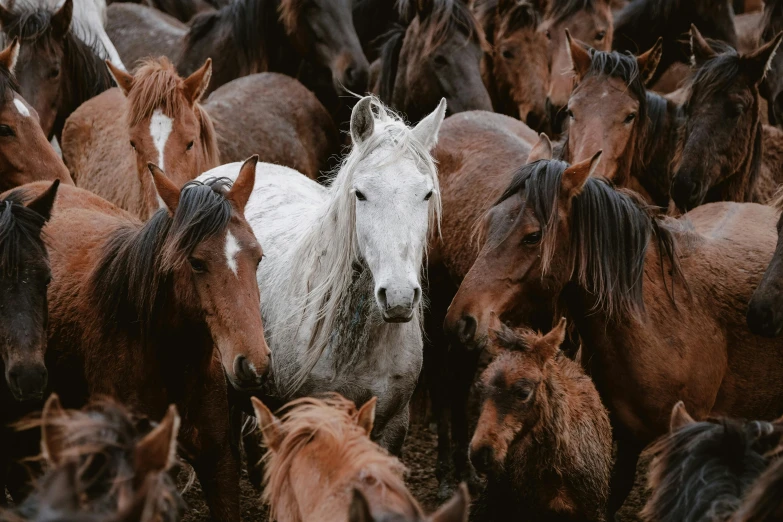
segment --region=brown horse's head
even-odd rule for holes
[[[281,20],[294,45],[303,56],[322,66],[331,70],[334,87],[338,93],[349,92],[360,94],[366,93],[369,77],[369,64],[363,52],[353,23],[352,4],[351,0],[282,0],[279,7]]]
[[[41,398],[47,385],[47,370],[44,363],[44,354],[47,343],[48,309],[47,290],[51,277],[47,251],[42,236],[42,228],[50,217],[59,182],[55,181],[47,191],[25,205],[21,204],[16,190],[0,203],[0,321],[0,355],[5,372],[5,381],[13,396],[18,400]]]
[[[566,39],[566,29],[575,38],[598,50],[607,51],[612,49],[613,27],[613,20],[610,2],[605,0],[553,0],[541,25],[539,30],[545,34],[549,41],[549,49],[548,53],[551,77],[547,100],[550,110],[550,117],[554,132],[561,132],[564,119],[563,108],[567,104],[573,85],[569,55],[569,46]]]
[[[749,304],[746,318],[748,326],[753,333],[767,337],[777,337],[783,330],[783,214],[777,223],[778,235],[778,242],[772,258],[758,286],[754,292]],[[783,197],[779,197],[776,206],[780,207],[783,203]]]
[[[510,447],[524,433],[529,433],[541,420],[543,411],[547,408],[545,387],[552,360],[558,352],[564,339],[566,322],[563,318],[547,335],[537,334],[528,330],[516,331],[504,325],[493,316],[493,325],[489,333],[489,343],[487,347],[496,357],[480,377],[480,385],[482,400],[480,417],[470,445],[470,460],[478,471],[498,475],[502,473]]]
[[[380,75],[380,98],[386,103],[403,112],[410,121],[419,121],[430,113],[446,97],[449,114],[472,110],[492,110],[492,103],[481,76],[481,62],[486,44],[483,31],[470,9],[466,0],[404,0],[400,5],[405,17],[412,20],[408,27],[391,35],[382,49],[382,69]]]
[[[683,210],[691,209],[703,203],[711,191],[721,193],[710,199],[749,201],[761,163],[761,127],[759,111],[759,86],[783,37],[779,34],[775,39],[749,54],[740,54],[728,45],[717,42],[708,43],[693,26],[691,36],[693,59],[696,69],[689,83],[689,95],[684,111],[683,137],[675,164],[671,195],[678,207]]]
[[[14,40],[6,49],[0,52],[0,193],[33,181],[58,179],[69,184],[73,184],[69,172],[47,140],[41,129],[36,112],[21,96],[14,76],[14,69],[17,62],[20,47],[18,40]]]
[[[605,52],[587,48],[566,34],[569,53],[577,84],[569,100],[565,113],[568,120],[567,159],[573,163],[587,160],[598,150],[604,151],[595,174],[610,179],[620,186],[626,185],[631,173],[634,158],[644,153],[643,146],[648,125],[648,103],[645,84],[653,75],[661,55],[662,44],[661,40],[649,51],[637,57],[615,52]]]
[[[483,67],[484,78],[491,94],[494,108],[498,112],[518,118],[534,129],[546,130],[548,116],[546,104],[550,75],[547,53],[548,42],[544,34],[537,30],[540,22],[540,15],[534,3],[513,0],[484,1],[480,6],[481,11],[478,16],[482,22],[491,49],[485,56]]]
[[[181,78],[172,64],[165,58],[146,61],[131,75],[117,68],[107,60],[106,64],[122,91],[128,98],[127,124],[130,141],[129,145],[135,153],[138,175],[146,197],[150,214],[159,207],[154,186],[151,182],[147,166],[150,162],[160,166],[175,185],[180,186],[219,164],[217,142],[211,119],[198,103],[207,88],[211,75],[211,59],[187,78]]]

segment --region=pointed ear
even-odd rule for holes
[[[374,129],[374,117],[372,111],[372,98],[368,96],[363,98],[354,105],[352,112],[350,123],[350,132],[353,143],[358,144],[363,142],[373,135]]]
[[[439,131],[445,117],[447,106],[446,99],[442,98],[437,108],[431,113],[419,122],[412,130],[413,136],[429,150],[433,149],[437,143]]]
[[[232,186],[226,197],[232,204],[237,212],[243,215],[247,203],[252,193],[255,184],[256,174],[256,166],[259,159],[258,155],[254,155],[247,159],[241,167],[236,180]]]
[[[110,60],[105,60],[105,63],[112,77],[124,95],[127,97],[133,86],[134,77],[127,72],[118,68],[112,64]]]
[[[488,346],[488,350],[492,355],[496,355],[502,350],[515,350],[521,343],[520,337],[515,330],[507,326],[497,318],[494,312],[491,312],[488,333],[489,342]]]
[[[439,508],[429,519],[430,522],[467,522],[469,513],[469,509],[470,499],[467,487],[465,483],[461,483],[457,491],[448,502]]]
[[[663,45],[663,41],[660,36],[653,47],[649,50],[636,58],[639,70],[640,77],[644,85],[649,87],[649,83],[652,79],[659,64],[662,55]]]
[[[374,425],[376,405],[377,405],[377,397],[373,397],[365,403],[359,410],[357,416],[357,424],[363,429],[369,437]]]
[[[670,432],[674,432],[688,425],[696,422],[689,414],[686,409],[683,401],[678,401],[673,407],[670,418]]]
[[[50,219],[55,199],[57,194],[60,181],[58,178],[57,180],[53,181],[50,187],[36,198],[27,203],[26,207],[34,211],[40,215],[47,221]]]
[[[349,509],[348,522],[373,522],[374,520],[367,500],[364,494],[359,490],[354,488],[353,490],[351,503]]]
[[[562,175],[561,188],[561,197],[568,199],[580,193],[583,187],[589,178],[595,172],[603,151],[599,150],[592,158],[573,165],[565,169]]]
[[[542,365],[554,357],[558,352],[565,338],[566,328],[567,323],[565,318],[563,317],[553,329],[539,339],[536,343],[535,350],[541,361]]]
[[[171,215],[175,213],[178,205],[181,191],[165,174],[161,169],[152,163],[148,163],[148,168],[152,176],[155,187],[160,200],[166,207]]]
[[[0,52],[0,66],[5,67],[13,76],[15,72],[15,68],[19,54],[20,44],[18,38],[15,37],[9,46]]]
[[[527,161],[527,163],[532,163],[541,160],[551,160],[553,157],[553,148],[550,140],[545,133],[540,133],[538,142],[534,145],[529,154]]]
[[[52,29],[57,36],[61,38],[65,36],[70,30],[73,13],[73,0],[65,0],[62,6],[52,15],[50,24],[51,24]]]
[[[58,466],[62,461],[62,455],[64,448],[64,430],[60,422],[67,414],[63,408],[57,394],[52,393],[47,400],[44,406],[41,417],[41,453],[45,460],[54,467]]]
[[[198,102],[206,91],[208,87],[212,74],[212,59],[208,57],[203,66],[194,72],[187,78],[183,82],[183,89],[186,99],[190,102],[191,106]]]
[[[767,72],[770,68],[773,60],[783,38],[783,33],[778,33],[773,40],[762,46],[753,52],[741,57],[741,64],[747,76],[753,80],[757,85],[765,77]]]
[[[177,447],[177,439],[180,423],[180,419],[176,406],[172,404],[168,409],[166,414],[159,424],[150,432],[142,438],[136,446],[134,460],[134,468],[137,480],[141,483],[149,473],[168,471],[176,463]]]
[[[703,37],[694,24],[691,24],[690,36],[691,52],[691,57],[692,65],[698,66],[710,59],[715,57],[717,54]]]
[[[566,44],[573,70],[576,75],[578,81],[581,81],[589,71],[592,61],[587,45],[571,37],[570,33],[566,28]]]
[[[10,5],[8,8],[0,4],[0,25],[2,29],[6,30],[12,26],[15,22],[16,17],[15,16]]]
[[[264,403],[252,396],[251,400],[259,427],[262,433],[265,445],[269,450],[273,452],[278,450],[282,442],[284,435],[281,422],[274,416]]]

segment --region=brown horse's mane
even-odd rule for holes
[[[652,235],[657,238],[661,259],[662,278],[666,281],[663,258],[667,258],[672,269],[672,279],[681,275],[674,236],[661,217],[633,191],[614,188],[609,181],[590,177],[578,195],[573,198],[569,217],[571,228],[569,264],[571,277],[596,298],[595,308],[606,312],[610,319],[618,319],[625,315],[640,316],[644,314],[643,281],[646,253]],[[537,162],[523,166],[514,176],[510,185],[498,200],[497,204],[518,193],[522,196],[525,206],[531,208],[542,228],[542,269],[545,274],[549,270],[556,243],[559,220],[558,201],[560,196],[562,175],[568,164],[557,160]]]
[[[741,506],[732,519],[732,522],[763,522],[776,519],[775,515],[780,509],[783,502],[781,495],[783,491],[783,459],[778,458],[769,467],[756,481],[746,496]]]
[[[144,337],[151,335],[167,299],[172,298],[173,271],[184,265],[195,247],[207,238],[225,232],[232,215],[232,206],[225,196],[230,183],[226,178],[213,178],[205,182],[191,181],[183,187],[176,211],[172,218],[167,209],[160,209],[141,227],[129,224],[117,229],[104,245],[102,255],[91,276],[91,286],[96,308],[109,318],[103,323],[109,328],[138,332]]]
[[[134,73],[133,87],[128,94],[128,124],[133,126],[152,116],[155,110],[160,110],[168,117],[174,119],[181,113],[189,109],[189,102],[183,93],[183,79],[179,76],[175,67],[165,56],[155,59],[148,59],[142,62]],[[211,118],[197,101],[193,107],[200,124],[201,140],[204,150],[207,169],[219,166],[219,153],[217,138]]]
[[[504,13],[504,24],[507,31],[510,32],[529,27],[537,27],[541,22],[541,14],[531,2],[525,1],[515,3],[510,9],[507,9]],[[493,44],[494,35],[497,28],[495,25],[497,21],[496,16],[499,0],[485,0],[476,6],[476,17],[483,29],[485,37],[489,45]]]
[[[32,251],[35,257],[44,261],[48,259],[45,245],[42,238],[42,230],[45,223],[44,217],[22,204],[23,196],[23,191],[15,190],[7,196],[4,200],[0,200],[0,274],[7,276],[15,276],[23,266],[22,253]]]
[[[266,456],[264,501],[272,507],[269,519],[276,519],[275,507],[284,496],[287,489],[291,466],[298,453],[316,436],[320,443],[330,446],[329,453],[325,457],[344,467],[343,473],[357,475],[351,479],[358,479],[358,469],[364,476],[374,478],[376,483],[391,489],[402,498],[408,499],[412,508],[421,515],[420,507],[405,487],[403,479],[404,467],[399,460],[391,456],[373,442],[355,420],[357,410],[354,403],[337,394],[326,394],[319,398],[305,397],[290,402],[281,418],[284,437],[278,450],[274,452],[268,452]]]
[[[606,0],[552,0],[549,4],[547,11],[547,18],[552,19],[554,24],[558,24],[566,18],[580,11],[596,12],[599,6],[607,4]]]

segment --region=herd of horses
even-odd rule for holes
[[[0,3],[0,216],[0,521],[177,521],[186,510],[174,474],[182,460],[190,464],[214,520],[239,521],[242,465],[275,520],[484,522],[514,517],[545,521],[612,521],[628,497],[640,468],[647,474],[646,503],[637,515],[648,522],[783,520],[783,191],[783,5],[783,0],[155,0],[131,2],[18,0]],[[402,454],[415,394],[427,398],[428,414],[437,428],[438,509],[428,516],[406,484]]]

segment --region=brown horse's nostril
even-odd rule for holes
[[[48,372],[45,366],[41,365],[24,365],[18,364],[11,367],[7,373],[7,379],[9,387],[16,399],[22,401],[42,398],[48,382]]]
[[[781,329],[783,326],[783,322],[777,321],[775,315],[773,307],[767,305],[754,298],[750,302],[746,317],[748,326],[752,333],[766,337],[775,337],[780,334]]]
[[[367,68],[355,64],[348,67],[345,71],[345,85],[348,89],[361,94],[366,90],[369,79],[369,74]]]
[[[470,460],[476,470],[482,473],[486,473],[491,468],[492,450],[490,446],[486,445],[483,445],[475,450],[471,448],[470,455]]]
[[[260,385],[261,376],[253,364],[244,356],[241,355],[236,358],[234,365],[234,372],[240,385],[244,387],[252,387]]]
[[[469,315],[466,315],[461,318],[457,326],[457,332],[460,342],[467,345],[473,341],[476,333],[477,326],[477,322],[475,318]]]
[[[678,208],[684,212],[693,209],[701,203],[699,200],[701,191],[697,183],[693,181],[690,175],[678,173],[675,177],[671,190],[671,196]]]

